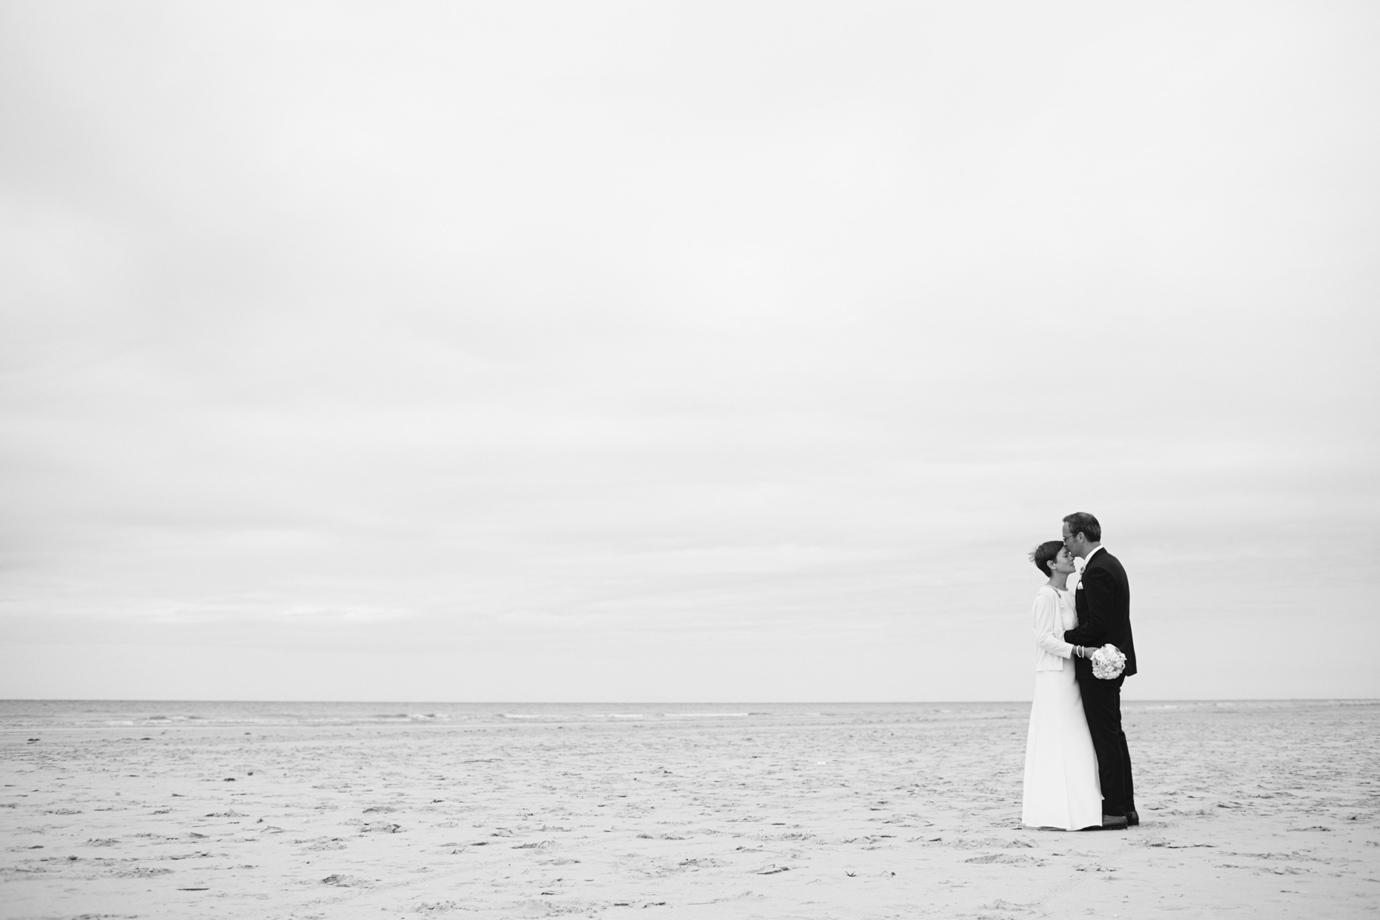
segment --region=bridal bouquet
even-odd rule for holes
[[[1126,655],[1115,646],[1110,643],[1093,652],[1090,659],[1094,676],[1099,679],[1111,680],[1121,675],[1126,665]]]

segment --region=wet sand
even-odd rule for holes
[[[998,705],[921,719],[867,715],[597,723],[428,724],[289,727],[82,727],[0,730],[0,918],[151,917],[234,918],[656,916],[772,918],[817,917],[1375,917],[1380,914],[1380,703],[1129,704],[1126,710],[1143,826],[1128,831],[1067,833],[1019,827],[1026,705]]]

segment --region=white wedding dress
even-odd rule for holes
[[[1067,595],[1046,584],[1037,594],[1033,614],[1036,643],[1036,675],[1025,757],[1022,825],[1073,830],[1101,825],[1102,800],[1096,759],[1071,658],[1071,646],[1062,640],[1063,630],[1075,628],[1078,620]]]

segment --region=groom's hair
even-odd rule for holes
[[[1081,532],[1085,535],[1088,541],[1094,543],[1101,541],[1101,529],[1098,520],[1091,514],[1083,512],[1076,512],[1063,518],[1063,522],[1069,525],[1070,535],[1075,536]]]
[[[1039,544],[1031,554],[1031,559],[1043,575],[1049,576],[1051,572],[1047,564],[1056,558],[1063,545],[1062,541],[1056,540]]]

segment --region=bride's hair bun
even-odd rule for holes
[[[1047,563],[1055,559],[1063,545],[1061,540],[1052,540],[1040,544],[1030,551],[1028,557],[1038,570],[1047,577],[1051,574]]]

